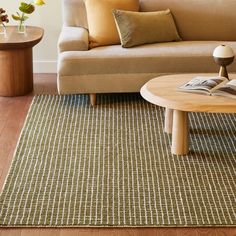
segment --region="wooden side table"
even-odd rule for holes
[[[17,26],[8,26],[7,29],[7,36],[0,35],[0,96],[20,96],[29,93],[33,90],[33,55],[32,50],[33,46],[40,42],[43,36],[43,29],[38,27],[27,26],[25,35],[17,32]]]

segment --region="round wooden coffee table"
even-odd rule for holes
[[[198,94],[182,92],[177,91],[176,88],[190,80],[194,77],[201,75],[206,76],[216,76],[216,74],[179,74],[175,75],[171,75],[161,76],[153,79],[147,82],[141,89],[141,94],[143,98],[149,102],[166,108],[165,115],[165,121],[164,128],[165,132],[172,133],[172,140],[171,153],[178,155],[182,155],[187,154],[189,149],[188,144],[189,129],[188,124],[188,112],[199,112],[222,113],[236,113],[236,100],[234,99],[217,96],[213,96]],[[236,79],[236,75],[234,74],[229,77],[235,79]]]
[[[25,35],[17,32],[17,26],[8,26],[7,29],[7,36],[0,35],[0,96],[18,96],[27,94],[33,90],[33,67],[32,50],[33,46],[40,42],[43,36],[43,29],[36,27],[27,26]]]

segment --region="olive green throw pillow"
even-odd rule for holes
[[[169,9],[164,11],[150,12],[135,12],[119,10],[113,10],[113,15],[115,19],[116,25],[119,35],[121,42],[122,47],[126,48],[144,44],[162,42],[180,41],[181,39],[176,28],[174,20],[171,13]]]

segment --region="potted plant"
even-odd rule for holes
[[[25,2],[25,1],[20,3],[19,10],[21,12],[16,12],[16,14],[11,16],[13,19],[19,22],[18,28],[18,32],[21,33],[25,33],[25,22],[29,17],[29,15],[33,13],[35,10],[35,5],[40,6],[44,5],[45,4],[44,0],[34,0],[34,2]]]

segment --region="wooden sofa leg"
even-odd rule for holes
[[[97,105],[96,104],[96,94],[90,94],[90,104],[93,106]]]

